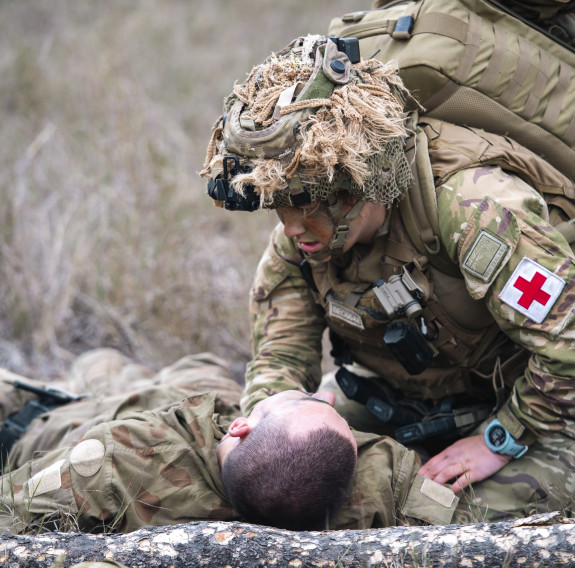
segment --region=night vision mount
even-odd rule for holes
[[[230,183],[231,179],[240,173],[249,173],[250,169],[245,167],[241,167],[238,158],[233,156],[227,156],[223,158],[223,173],[219,175],[215,178],[211,178],[208,184],[208,195],[215,200],[224,204],[225,209],[232,211],[247,211],[251,212],[258,209],[260,199],[252,184],[248,184],[244,185],[245,196],[234,190]]]

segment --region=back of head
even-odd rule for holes
[[[355,472],[356,456],[355,449],[349,441],[331,428],[325,427],[314,430],[308,435],[295,438],[290,437],[281,421],[269,416],[260,422],[245,440],[227,456],[222,469],[222,478],[229,498],[236,511],[249,522],[293,530],[319,530],[326,529],[345,501]]]

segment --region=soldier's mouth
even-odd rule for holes
[[[311,242],[298,242],[298,245],[303,252],[308,254],[312,254],[321,250],[326,247],[323,243],[316,241]]]

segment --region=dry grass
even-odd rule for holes
[[[211,126],[221,111],[221,102],[236,80],[242,80],[253,65],[300,34],[326,32],[330,18],[354,9],[369,8],[368,0],[351,5],[343,0],[273,2],[269,0],[116,0],[104,3],[96,0],[4,0],[0,5],[0,198],[0,366],[31,376],[57,377],[76,354],[93,347],[113,346],[156,368],[188,353],[210,350],[228,359],[239,377],[249,356],[247,293],[256,264],[275,217],[269,213],[232,214],[213,207],[198,176]]]

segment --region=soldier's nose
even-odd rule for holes
[[[280,220],[284,227],[284,234],[289,238],[295,237],[304,233],[306,229],[303,222],[301,213],[293,208],[278,208],[277,213]]]

